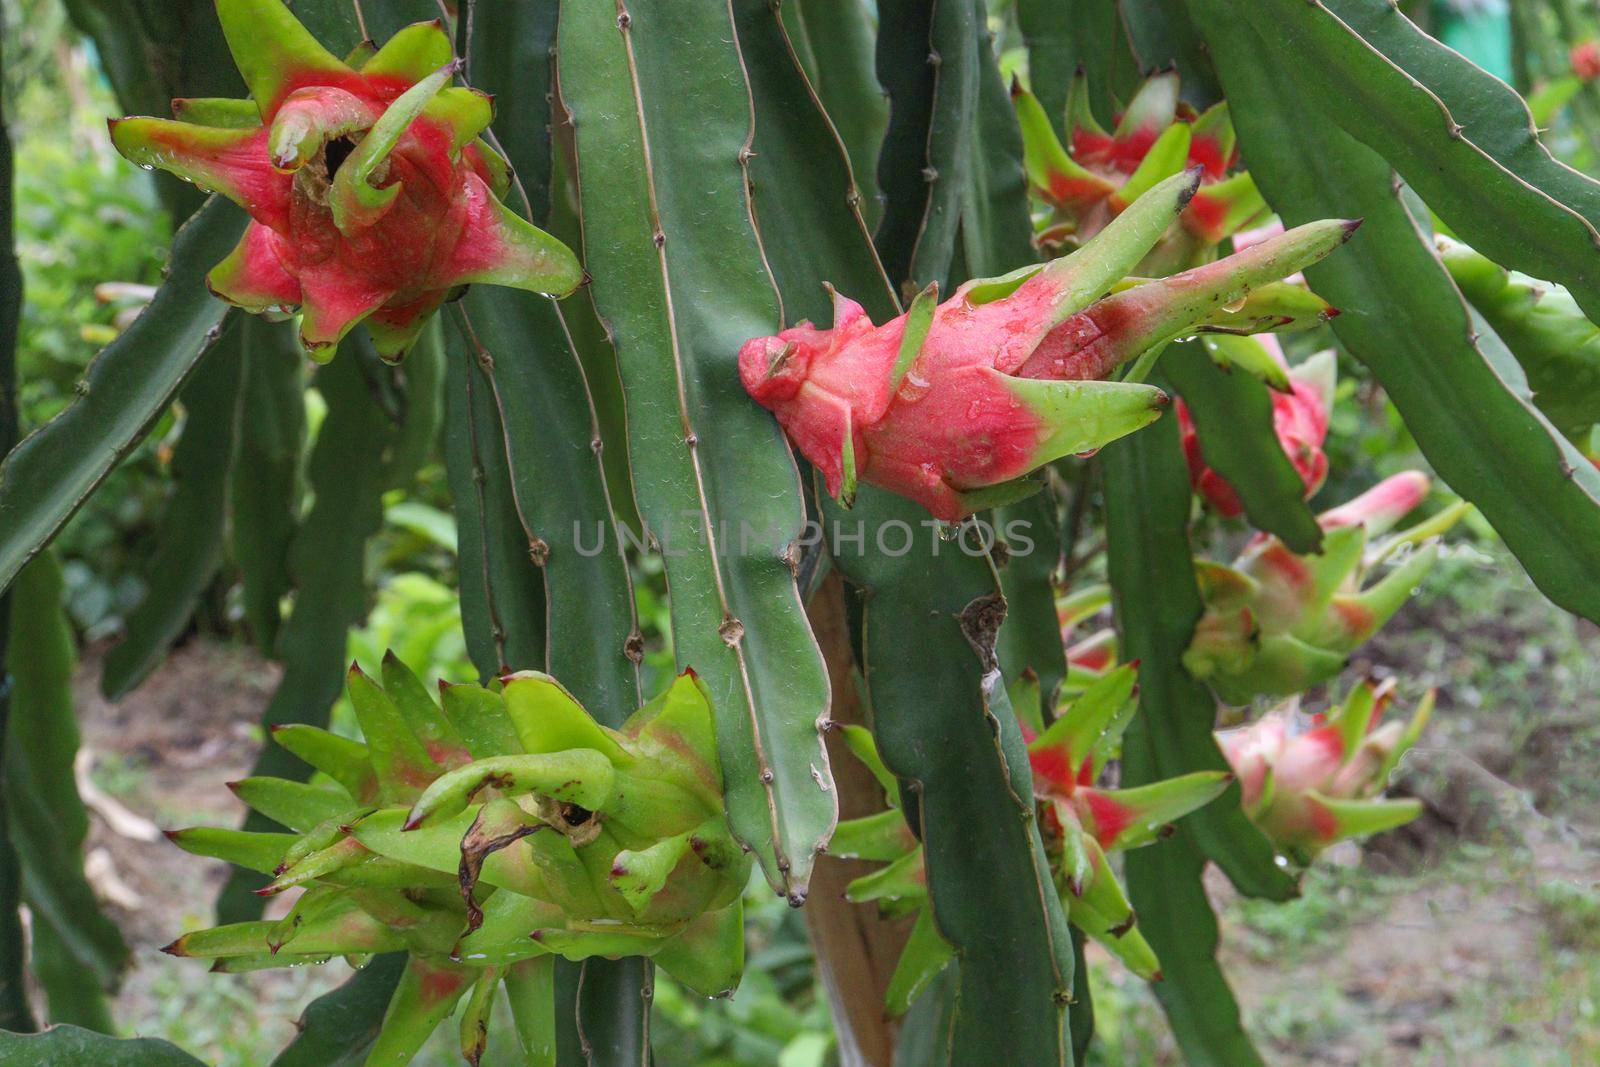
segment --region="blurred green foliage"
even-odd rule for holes
[[[138,305],[139,287],[158,284],[172,228],[147,177],[129,170],[104,137],[104,118],[116,108],[89,50],[76,39],[57,0],[9,0],[4,6],[6,44],[5,111],[16,147],[16,232],[25,290],[18,345],[19,414],[24,433],[38,427],[67,405],[87,364],[116,331],[119,315]],[[55,543],[64,561],[71,618],[91,639],[115,630],[120,614],[142,598],[142,561],[153,547],[141,536],[167,493],[166,465],[177,420],[168,416],[86,505]]]

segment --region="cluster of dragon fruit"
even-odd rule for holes
[[[600,725],[552,678],[535,672],[442,689],[439,702],[393,657],[378,682],[353,668],[348,687],[363,741],[304,725],[279,728],[273,740],[316,770],[309,783],[258,777],[233,784],[240,798],[287,833],[194,829],[172,835],[182,848],[269,874],[263,895],[298,894],[283,917],[188,933],[167,949],[232,972],[402,951],[410,957],[370,1062],[404,1063],[461,1002],[462,1051],[476,1063],[501,987],[528,1055],[551,1041],[554,958],[647,956],[688,988],[708,996],[733,989],[743,965],[741,899],[751,862],[727,831],[712,706],[691,671],[613,730]],[[848,507],[863,483],[905,496],[949,524],[1040,490],[1048,464],[1093,451],[1164,416],[1168,394],[1121,369],[1191,335],[1231,372],[1256,375],[1272,390],[1272,425],[1309,498],[1323,486],[1335,363],[1332,351],[1290,365],[1274,334],[1313,329],[1336,313],[1296,276],[1343,244],[1358,223],[1332,219],[1272,232],[1267,207],[1240,162],[1225,104],[1198,115],[1181,105],[1175,74],[1147,80],[1109,131],[1095,121],[1082,78],[1071,87],[1064,144],[1035,96],[1014,88],[1044,263],[962,285],[945,299],[930,285],[898,318],[876,325],[848,295],[836,295],[831,327],[803,323],[743,345],[736,370],[751,398],[771,411],[831,495]],[[1155,842],[1165,826],[1239,786],[1238,803],[1290,863],[1305,866],[1333,842],[1404,823],[1418,805],[1382,797],[1389,773],[1423,728],[1431,699],[1405,723],[1380,724],[1395,686],[1362,681],[1325,712],[1301,714],[1301,693],[1336,680],[1351,656],[1398,608],[1434,560],[1432,543],[1465,509],[1450,506],[1404,532],[1390,533],[1429,494],[1428,478],[1410,471],[1322,514],[1323,551],[1299,556],[1272,535],[1256,534],[1232,563],[1194,562],[1205,609],[1182,665],[1229,706],[1278,701],[1252,723],[1216,736],[1232,772],[1205,771],[1125,790],[1111,783],[1121,738],[1138,707],[1137,664],[1120,662],[1113,631],[1074,632],[1109,601],[1104,589],[1077,589],[1060,600],[1070,673],[1061,694],[1042,693],[1032,677],[1010,680],[1054,881],[1071,921],[1143,977],[1160,975],[1109,855]],[[321,361],[359,324],[382,356],[400,360],[438,307],[474,282],[566,295],[582,280],[574,253],[505,206],[509,169],[484,136],[494,111],[488,96],[452,83],[460,68],[441,26],[424,22],[341,60],[326,51],[277,0],[217,0],[218,12],[251,100],[175,100],[175,117],[113,121],[114,144],[134,163],[163,168],[237,202],[252,218],[240,244],[208,277],[217,296],[252,313],[298,314],[306,353]],[[840,825],[831,852],[887,864],[849,886],[849,897],[917,918],[888,999],[899,1013],[951,957],[929,909],[920,844],[897,807],[900,790],[863,728],[848,727],[846,741],[883,783],[885,811]],[[1240,516],[1238,492],[1206,462],[1203,437],[1180,400],[1174,412],[1197,498],[1223,521]]]
[[[1271,392],[1271,426],[1309,501],[1329,473],[1324,447],[1336,390],[1336,355],[1329,349],[1290,364],[1276,334],[1313,329],[1338,313],[1308,289],[1298,272],[1335,251],[1357,224],[1334,219],[1285,231],[1276,225],[1239,158],[1225,103],[1198,115],[1181,105],[1176,74],[1159,74],[1145,81],[1110,132],[1094,120],[1081,76],[1067,97],[1065,145],[1034,95],[1014,85],[1040,248],[1059,257],[1001,278],[969,281],[943,303],[926,290],[898,320],[874,326],[856,304],[838,295],[831,330],[805,324],[745,344],[739,366],[747,391],[773,412],[833,496],[847,506],[861,480],[911,498],[947,522],[1042,489],[1041,470],[1061,457],[1088,453],[1161,417],[1167,394],[1116,371],[1179,337],[1198,337],[1217,365],[1260,379]],[[1028,751],[1045,850],[1070,921],[1140,977],[1159,979],[1159,966],[1108,855],[1154,843],[1171,823],[1222,796],[1236,780],[1238,803],[1291,867],[1304,868],[1333,843],[1402,825],[1421,812],[1417,800],[1382,796],[1391,772],[1419,736],[1434,701],[1430,692],[1407,721],[1382,723],[1396,680],[1361,680],[1323,711],[1304,715],[1299,704],[1307,690],[1335,682],[1356,650],[1399,609],[1435,561],[1435,540],[1465,513],[1465,504],[1448,505],[1406,531],[1390,532],[1430,494],[1429,477],[1410,470],[1319,516],[1322,551],[1298,556],[1276,537],[1258,532],[1231,564],[1196,558],[1193,572],[1205,607],[1181,666],[1212,689],[1222,711],[1271,702],[1253,721],[1215,734],[1230,771],[1201,771],[1128,789],[1110,785],[1123,734],[1138,707],[1137,663],[1120,663],[1114,629],[1077,630],[1111,603],[1104,585],[1061,592],[1059,611],[1069,670],[1059,694],[1042,694],[1032,676],[1010,680],[1009,693]],[[845,741],[884,785],[885,812],[840,824],[832,852],[886,865],[849,885],[848,898],[917,919],[888,990],[888,1011],[901,1013],[952,957],[929,906],[921,846],[898,811],[900,791],[864,728],[849,727]],[[1237,490],[1206,463],[1203,436],[1181,399],[1173,407],[1194,492],[1204,508],[1225,521],[1244,512]]]

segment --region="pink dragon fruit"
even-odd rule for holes
[[[1600,78],[1600,41],[1589,39],[1573,45],[1569,54],[1569,61],[1572,72],[1582,81],[1587,82]]]
[[[278,0],[215,0],[223,32],[254,100],[180,99],[172,103],[178,120],[138,117],[111,121],[112,142],[123,155],[141,166],[161,168],[237,202],[253,217],[237,249],[211,271],[207,283],[222,299],[252,312],[299,307],[302,341],[313,358],[328,358],[341,337],[364,321],[378,351],[388,359],[400,359],[441,304],[474,281],[564,296],[579,285],[582,272],[570,248],[516,216],[500,200],[510,186],[507,164],[480,138],[494,112],[488,95],[449,84],[458,69],[449,37],[437,21],[407,26],[376,51],[360,50],[358,69],[327,52]]]
[[[1012,95],[1024,139],[1024,162],[1032,194],[1047,210],[1037,240],[1045,249],[1077,244],[1091,237],[1154,184],[1188,167],[1199,167],[1203,183],[1171,231],[1144,262],[1141,273],[1164,275],[1196,264],[1223,238],[1267,214],[1267,207],[1248,173],[1239,171],[1236,137],[1224,102],[1198,115],[1180,101],[1177,72],[1162,72],[1145,80],[1110,133],[1098,124],[1089,104],[1087,79],[1080,73],[1072,82],[1067,103],[1068,143],[1063,146],[1039,100],[1014,80]]]
[[[1420,735],[1431,712],[1436,694],[1429,691],[1408,723],[1378,724],[1395,691],[1393,678],[1379,684],[1364,680],[1335,710],[1306,717],[1299,713],[1297,697],[1279,705],[1252,725],[1217,732],[1217,741],[1240,783],[1242,808],[1285,856],[1301,866],[1308,865],[1321,850],[1338,841],[1403,825],[1421,812],[1419,801],[1380,798],[1391,771]]]
[[[1323,513],[1318,520],[1325,532],[1322,554],[1297,556],[1276,537],[1260,534],[1252,540],[1232,566],[1197,559],[1196,572],[1206,607],[1182,660],[1186,668],[1230,704],[1244,705],[1260,695],[1287,696],[1334,678],[1343,668],[1349,655],[1397,611],[1434,562],[1438,547],[1427,542],[1452,526],[1470,506],[1459,502],[1369,550],[1369,539],[1385,532],[1426,497],[1431,481],[1419,471],[1393,475],[1353,501]],[[1381,561],[1405,555],[1386,576],[1367,587],[1364,579]]]
[[[1276,339],[1269,334],[1254,338],[1218,338],[1234,346],[1263,346],[1266,359],[1283,373],[1284,389],[1272,392],[1273,425],[1279,442],[1303,480],[1307,500],[1317,492],[1326,478],[1329,463],[1321,447],[1327,434],[1337,363],[1332,350],[1322,352],[1290,369]],[[1217,514],[1230,518],[1241,515],[1243,507],[1234,488],[1206,463],[1199,435],[1185,404],[1180,398],[1176,406],[1185,454],[1194,488]]]
[[[1197,189],[1198,173],[1162,182],[1073,255],[997,278],[969,281],[942,305],[933,286],[919,295],[905,314],[876,327],[859,304],[835,293],[833,326],[822,330],[807,322],[745,343],[738,354],[741,379],[749,394],[775,414],[793,442],[822,475],[829,493],[849,506],[860,480],[903,494],[946,522],[1025,495],[1039,486],[1025,476],[1055,458],[1093,450],[1156,419],[1168,399],[1148,385],[1101,380],[1122,363],[1183,333],[1219,329],[1236,332],[1303,327],[1325,318],[1327,306],[1319,301],[1308,316],[1304,290],[1271,283],[1330,252],[1346,239],[1357,223],[1332,220],[1307,224],[1248,250],[1169,278],[1131,282],[1124,277],[1165,231]]]

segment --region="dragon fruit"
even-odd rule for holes
[[[727,832],[711,706],[703,687],[689,671],[615,730],[599,725],[555,679],[535,672],[518,672],[491,686],[441,686],[442,707],[392,653],[383,661],[382,686],[353,666],[347,688],[365,739],[360,743],[303,724],[276,728],[273,740],[320,772],[310,783],[262,777],[231,783],[244,803],[294,832],[259,833],[217,828],[182,829],[169,835],[181,848],[273,875],[262,895],[301,891],[287,915],[278,920],[237,923],[183,935],[164,950],[176,956],[209,958],[223,972],[322,963],[333,957],[406,950],[410,958],[368,1063],[406,1063],[463,997],[462,1050],[473,1064],[481,1057],[498,988],[503,982],[527,1054],[551,1040],[553,958],[647,956],[688,987],[707,997],[732,991],[743,967],[742,894],[752,863]]]
[[[1007,689],[1026,741],[1046,853],[1070,921],[1103,945],[1141,978],[1160,979],[1159,962],[1139,930],[1131,906],[1106,854],[1137,847],[1156,841],[1171,822],[1205,805],[1221,793],[1231,779],[1227,772],[1202,771],[1132,789],[1106,788],[1096,784],[1137,708],[1136,663],[1114,669],[1090,686],[1049,724],[1044,724],[1038,680],[1027,672]],[[953,951],[935,930],[928,901],[923,850],[898,810],[899,785],[878,756],[870,733],[862,727],[844,727],[847,746],[876,774],[890,810],[840,824],[829,850],[840,857],[887,861],[887,866],[851,882],[845,895],[854,902],[875,902],[886,917],[917,913],[917,921],[888,988],[889,1013],[902,1014],[921,989],[946,965]]]
[[[1573,45],[1569,53],[1569,64],[1573,74],[1586,83],[1600,78],[1600,41],[1589,39]]]
[[[1188,167],[1199,167],[1202,185],[1170,231],[1146,258],[1139,273],[1162,276],[1202,262],[1222,239],[1268,214],[1268,208],[1247,172],[1237,171],[1238,150],[1226,103],[1219,103],[1198,116],[1179,100],[1179,75],[1169,71],[1150,76],[1137,90],[1111,133],[1098,124],[1090,107],[1087,78],[1080,73],[1072,82],[1067,103],[1068,144],[1063,146],[1038,98],[1014,81],[1011,93],[1024,140],[1024,162],[1032,194],[1046,209],[1037,241],[1047,249],[1079,244],[1095,235],[1150,187]]]
[[[278,0],[215,0],[225,38],[253,99],[177,99],[173,119],[136,117],[110,121],[111,140],[122,155],[145,168],[159,167],[243,206],[252,218],[238,247],[209,273],[208,285],[223,300],[252,312],[300,308],[302,341],[311,357],[326,360],[345,333],[364,321],[378,353],[391,360],[401,359],[438,307],[475,281],[563,296],[578,287],[583,274],[570,248],[518,217],[501,202],[511,183],[507,164],[481,137],[494,115],[490,96],[450,84],[459,67],[449,37],[437,20],[405,27],[376,52],[365,46],[346,63],[326,51]]]
[[[1305,483],[1305,496],[1309,499],[1323,485],[1329,464],[1322,448],[1327,433],[1337,367],[1335,354],[1329,349],[1290,369],[1276,339],[1269,334],[1257,338],[1219,337],[1214,340],[1227,352],[1247,347],[1265,348],[1255,357],[1279,371],[1281,387],[1271,395],[1274,430],[1282,447]],[[1244,509],[1234,488],[1206,463],[1199,435],[1185,404],[1180,398],[1176,405],[1185,456],[1194,488],[1217,514],[1230,518],[1239,516]]]
[[[1182,661],[1191,674],[1208,683],[1224,702],[1243,705],[1260,695],[1287,696],[1334,678],[1344,666],[1349,655],[1397,611],[1433,564],[1438,546],[1427,542],[1452,526],[1469,507],[1461,502],[1369,549],[1369,540],[1387,531],[1426,497],[1431,483],[1422,472],[1410,471],[1390,477],[1356,499],[1318,517],[1325,534],[1322,554],[1297,556],[1276,537],[1257,534],[1232,566],[1197,559],[1195,568],[1206,607]],[[1367,587],[1364,580],[1379,563],[1402,554],[1404,558],[1384,577]]]
[[[1326,317],[1327,305],[1275,280],[1323,257],[1345,240],[1357,223],[1332,220],[1304,225],[1235,255],[1168,278],[1150,281],[1125,278],[1194,195],[1200,175],[1189,172],[1160,182],[1071,256],[995,278],[969,281],[941,304],[935,286],[919,294],[905,314],[875,327],[857,302],[835,293],[833,326],[823,330],[805,321],[774,336],[750,339],[739,351],[739,374],[748,393],[774,414],[793,442],[823,476],[828,493],[848,506],[862,480],[922,503],[937,519],[948,521],[1033,493],[1041,483],[1025,477],[1056,457],[1093,450],[1154,420],[1168,402],[1164,392],[1144,384],[1102,380],[1120,364],[1182,334],[1213,329],[1239,333],[1310,326]]]
[[[1242,808],[1285,857],[1301,866],[1309,865],[1319,852],[1337,841],[1397,827],[1415,818],[1422,808],[1417,800],[1380,798],[1391,771],[1420,735],[1431,712],[1436,695],[1430,690],[1408,722],[1378,725],[1396,687],[1393,678],[1380,684],[1364,680],[1332,711],[1307,717],[1299,713],[1298,698],[1291,698],[1251,725],[1217,732],[1217,741],[1240,783]]]

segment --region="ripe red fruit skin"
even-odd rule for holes
[[[459,68],[448,37],[437,21],[406,27],[356,69],[326,52],[277,0],[217,0],[219,20],[254,100],[176,100],[173,112],[196,122],[140,117],[111,121],[112,141],[122,154],[145,167],[160,167],[240,203],[253,218],[237,249],[208,275],[207,285],[221,298],[251,312],[301,310],[301,339],[312,358],[325,359],[350,329],[364,321],[380,355],[398,360],[414,342],[431,314],[470,283],[502,284],[561,296],[577,287],[582,273],[571,250],[508,211],[500,200],[510,187],[506,164],[479,138],[494,114],[488,96],[450,83]]]
[[[1600,41],[1589,40],[1576,43],[1570,50],[1569,60],[1573,73],[1583,81],[1592,81],[1600,77]]]

